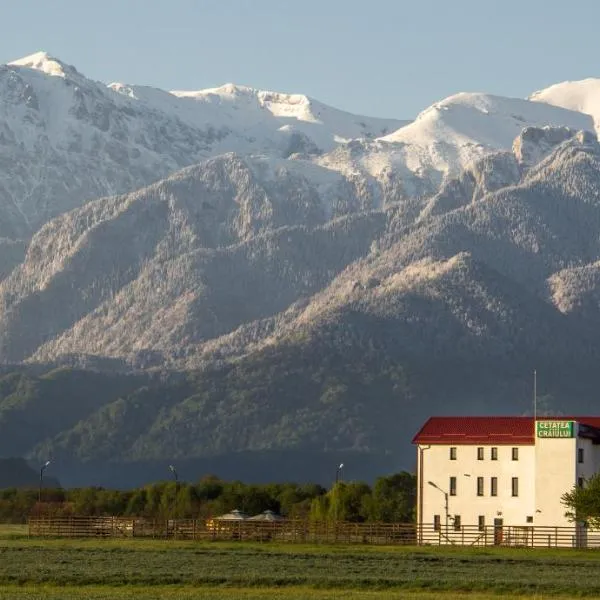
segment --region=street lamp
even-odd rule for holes
[[[175,513],[177,504],[177,499],[179,488],[178,477],[178,473],[174,465],[169,465],[169,469],[172,473],[174,478],[175,484],[175,493],[173,514],[173,518],[175,517]]]
[[[41,466],[40,471],[39,491],[38,494],[38,503],[41,504],[42,495],[43,479],[44,472],[51,462],[52,461],[48,460]]]
[[[337,467],[336,471],[336,475],[335,479],[336,485],[341,479],[341,472],[344,466],[344,463],[342,463]]]
[[[428,484],[433,487],[439,491],[444,495],[445,503],[445,534],[447,539],[448,533],[449,510],[448,501],[449,495],[446,491],[442,489],[432,481],[428,481]]]

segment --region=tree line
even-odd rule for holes
[[[206,519],[238,509],[251,515],[271,510],[291,519],[340,520],[355,522],[411,522],[415,517],[416,477],[406,471],[396,474],[378,478],[372,487],[362,482],[337,482],[328,490],[317,484],[273,483],[260,485],[243,483],[239,481],[224,481],[215,476],[206,476],[196,483],[165,481],[130,490],[119,490],[94,487],[68,489],[48,488],[41,490],[41,503],[39,499],[40,489],[7,488],[0,490],[0,522],[23,522],[32,514],[39,513],[55,516],[127,516],[165,519],[174,518]]]

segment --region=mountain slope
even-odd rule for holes
[[[39,350],[36,359],[53,359],[57,352],[124,357],[140,352],[185,353],[185,347],[223,334],[244,323],[277,313],[302,297],[316,292],[347,264],[366,253],[369,246],[385,227],[385,217],[364,212],[371,200],[340,175],[308,163],[225,155],[188,169],[136,193],[99,200],[48,223],[32,240],[25,260],[0,286],[0,349],[4,361],[22,360]]]
[[[33,238],[25,262],[0,285],[0,346],[5,362],[26,359],[49,361],[72,355],[90,355],[122,359],[141,365],[180,364],[189,366],[223,351],[240,353],[303,325],[320,312],[321,303],[329,310],[354,290],[370,289],[417,264],[419,271],[437,270],[426,261],[447,261],[463,252],[547,302],[551,299],[547,280],[560,271],[600,260],[597,231],[600,226],[600,146],[586,133],[569,138],[566,130],[525,131],[511,160],[505,153],[481,159],[434,198],[414,225],[405,226],[395,210],[364,212],[372,198],[339,175],[299,161],[258,160],[231,155],[213,159],[134,194],[100,200],[49,223]],[[539,163],[519,162],[525,154]]]
[[[235,452],[258,452],[268,450],[332,450],[381,454],[408,450],[401,440],[432,411],[463,412],[467,403],[476,403],[481,383],[471,372],[482,367],[485,374],[505,372],[505,387],[514,389],[521,384],[517,372],[534,364],[544,368],[596,363],[600,347],[591,340],[575,342],[569,319],[529,292],[463,254],[445,262],[411,266],[368,291],[351,290],[334,305],[307,309],[294,326],[260,349],[234,362],[201,371],[172,386],[139,392],[111,402],[53,438],[45,440],[31,452],[40,456],[49,453],[62,459],[136,461],[167,456],[180,459]],[[505,397],[501,412],[524,411],[529,396]],[[437,382],[453,381],[453,387],[437,389],[422,373],[424,362],[437,373]],[[466,394],[456,406],[445,405],[447,394]],[[488,400],[498,402],[502,397],[496,393]]]

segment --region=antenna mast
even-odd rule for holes
[[[537,418],[537,372],[535,369],[533,372],[533,401],[534,423],[534,428],[535,426],[535,422]]]

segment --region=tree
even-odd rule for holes
[[[373,499],[369,519],[374,521],[391,522],[410,522],[415,520],[416,493],[416,476],[404,471],[393,475],[377,478],[373,490]]]
[[[600,474],[596,474],[586,481],[584,486],[574,486],[572,490],[564,494],[561,498],[561,502],[567,509],[565,516],[572,522],[585,522],[593,528],[600,528]]]

